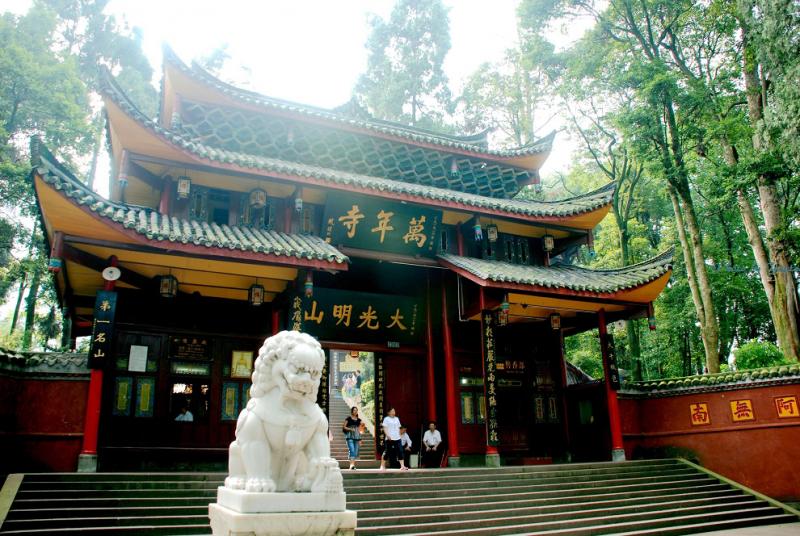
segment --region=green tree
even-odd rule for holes
[[[371,19],[371,32],[366,46],[369,52],[367,70],[360,78],[355,89],[356,97],[377,117],[421,127],[441,127],[445,113],[451,103],[448,81],[443,69],[443,64],[450,47],[449,19],[447,10],[440,0],[398,0],[387,21],[377,16]]]

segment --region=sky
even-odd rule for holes
[[[376,15],[387,19],[395,0],[225,0],[111,0],[106,11],[129,25],[141,29],[145,53],[159,74],[163,43],[168,44],[185,62],[206,55],[221,45],[227,45],[230,66],[220,75],[226,82],[270,96],[321,107],[335,107],[349,100],[358,77],[366,69],[367,53],[365,46],[369,32],[368,17]],[[483,63],[500,61],[506,49],[514,46],[516,38],[516,10],[519,0],[443,0],[450,11],[451,47],[444,66],[454,94],[458,94],[465,79]],[[541,171],[546,180],[551,173],[567,171],[574,145],[564,132],[556,138],[553,152]],[[21,13],[31,4],[30,0],[3,0],[8,9]],[[96,185],[107,184],[107,165],[100,164]],[[564,124],[557,119],[536,135],[541,137]],[[557,41],[569,41],[567,36],[555,36]]]

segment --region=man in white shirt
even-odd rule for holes
[[[187,409],[189,407],[183,406],[180,413],[176,416],[175,421],[182,422],[193,422],[193,414]]]
[[[425,467],[439,467],[441,454],[439,447],[442,441],[441,434],[436,428],[435,422],[431,421],[429,424],[429,428],[423,436],[423,440],[422,453],[423,463]]]
[[[391,464],[396,458],[400,463],[400,470],[407,470],[404,461],[402,452],[400,426],[401,428],[400,419],[396,416],[396,412],[394,408],[390,407],[388,414],[383,420],[382,427],[385,437],[385,451],[382,457],[380,469],[384,471],[387,457]]]

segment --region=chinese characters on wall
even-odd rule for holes
[[[485,392],[486,390],[487,413],[486,423],[487,431],[487,444],[491,446],[497,446],[499,443],[499,436],[497,408],[497,368],[495,344],[493,324],[493,314],[489,311],[484,311],[482,315],[483,323],[482,330],[484,350]]]
[[[752,399],[729,400],[728,407],[730,414],[731,422],[735,423],[757,421],[757,416]],[[791,418],[800,418],[800,408],[798,405],[797,396],[791,395],[773,397],[775,416],[780,419]],[[691,426],[711,425],[711,413],[709,409],[709,403],[705,402],[689,403],[689,413]]]
[[[89,364],[91,368],[103,368],[104,364],[108,360],[111,349],[111,341],[113,337],[114,320],[117,297],[116,291],[97,291],[89,357]]]

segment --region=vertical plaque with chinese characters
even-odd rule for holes
[[[482,332],[484,363],[484,386],[486,398],[487,408],[486,428],[487,432],[487,445],[496,447],[499,443],[499,430],[497,410],[497,364],[493,322],[493,315],[491,311],[483,311],[482,316]]]
[[[116,306],[117,296],[116,292],[103,290],[97,292],[94,313],[93,325],[89,357],[89,364],[91,368],[96,369],[103,368],[110,359],[111,345],[113,336],[114,320]]]

